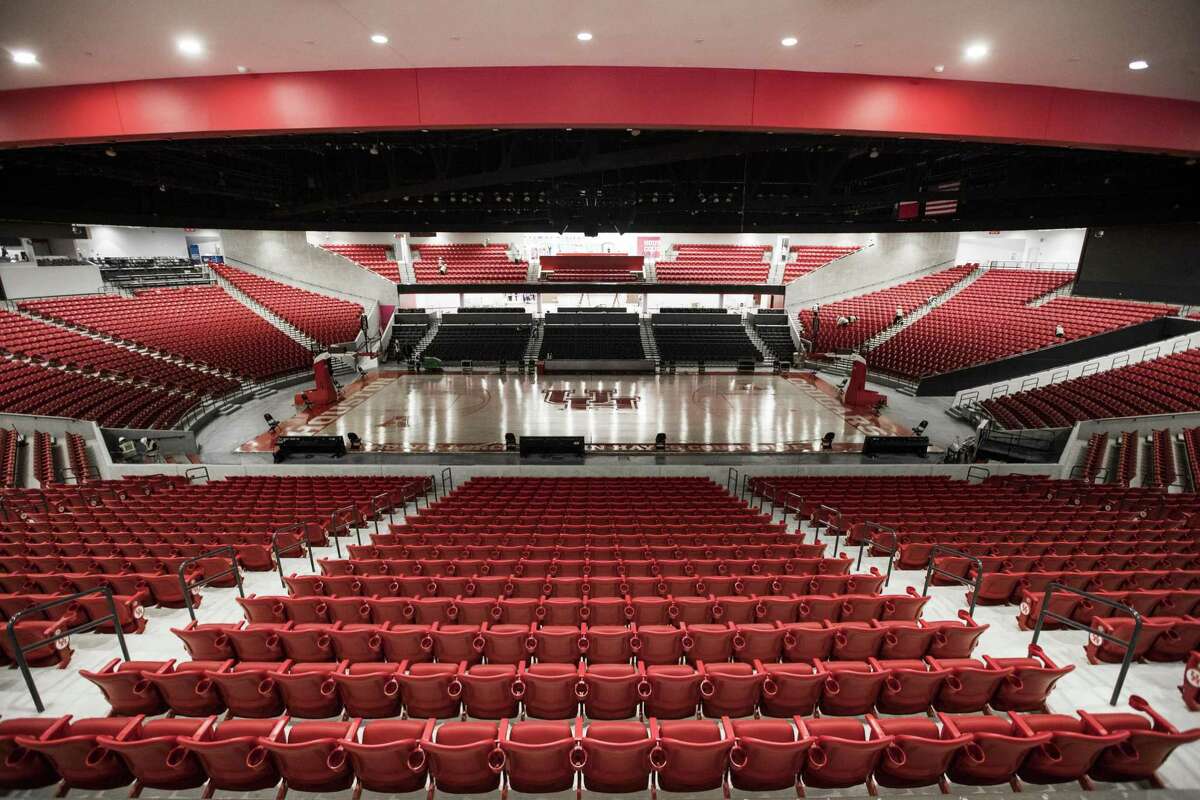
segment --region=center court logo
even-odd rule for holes
[[[546,403],[557,406],[565,410],[581,410],[605,408],[621,410],[637,410],[640,399],[639,395],[618,395],[614,389],[591,389],[585,388],[578,392],[574,389],[549,389],[543,392],[543,399]]]

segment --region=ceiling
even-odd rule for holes
[[[34,51],[39,64],[23,67],[0,57],[0,89],[235,73],[238,64],[254,72],[457,66],[570,65],[716,67],[857,73],[1029,84],[1200,100],[1200,1],[1184,0],[749,0],[367,0],[3,0],[0,49]],[[185,57],[176,50],[176,40],[185,34],[200,38],[206,46],[202,57]],[[990,45],[989,57],[969,64],[962,54],[967,44],[979,41]],[[1132,72],[1126,65],[1133,59],[1147,59],[1151,68]],[[385,33],[391,42],[379,46],[368,41],[372,33]],[[799,40],[795,47],[781,47],[780,38],[791,34]],[[584,29],[595,35],[591,42],[578,42],[576,34]]]
[[[28,148],[0,152],[0,220],[164,226],[334,230],[759,232],[1020,229],[1200,219],[1200,165],[1191,157],[989,143],[817,135],[649,130],[557,130],[454,130],[243,137]],[[898,222],[896,204],[906,200],[957,200],[955,214]]]

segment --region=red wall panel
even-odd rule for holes
[[[671,127],[719,129],[820,131],[924,136],[1179,152],[1200,152],[1200,103],[1034,86],[843,74],[709,69],[575,67],[486,68],[370,70],[220,76],[72,86],[0,92],[0,146],[77,141],[237,133],[437,127]]]

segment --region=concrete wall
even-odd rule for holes
[[[10,299],[97,293],[103,291],[103,283],[99,268],[94,265],[68,266],[35,266],[31,264],[2,264],[0,268],[0,283],[3,287],[5,296]]]
[[[85,257],[188,257],[186,234],[182,228],[148,228],[93,225],[88,227],[88,239],[77,240],[77,250]]]
[[[226,230],[221,233],[226,258],[232,265],[251,270],[269,278],[291,283],[303,288],[350,300],[363,305],[372,321],[371,334],[378,332],[378,304],[397,305],[397,287],[385,278],[355,265],[349,261],[310,244],[303,231],[258,231]]]
[[[31,443],[34,432],[39,431],[50,434],[57,440],[63,439],[67,433],[74,433],[85,437],[89,458],[102,478],[109,479],[121,477],[113,472],[113,463],[103,440],[100,429],[94,422],[70,419],[63,417],[0,413],[0,427],[20,432]],[[32,450],[27,448],[25,459],[33,459]],[[61,465],[66,468],[69,464],[64,460]]]
[[[1011,261],[1027,263],[1058,263],[1064,267],[1077,268],[1086,230],[1081,228],[1017,231],[969,232],[961,234],[955,258],[958,263],[978,262],[985,265],[993,261]]]
[[[785,307],[791,317],[801,309],[884,288],[890,285],[919,277],[924,274],[953,266],[960,234],[953,233],[904,233],[872,235],[868,246],[793,281],[786,286]]]

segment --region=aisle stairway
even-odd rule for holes
[[[900,321],[893,324],[866,340],[862,349],[866,351],[873,350],[892,338],[934,310],[970,285],[984,274],[985,270],[981,267],[977,267],[963,278],[943,292],[904,316]]]

